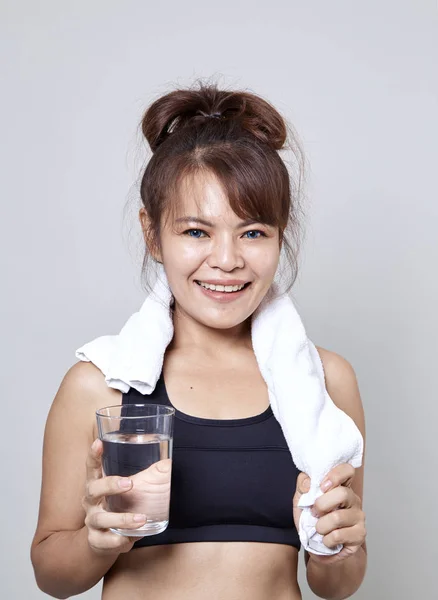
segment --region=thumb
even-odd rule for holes
[[[300,518],[302,511],[298,506],[299,501],[302,494],[307,493],[310,489],[310,485],[311,481],[309,476],[305,472],[300,472],[297,479],[296,491],[293,500],[293,516],[296,528],[299,529]]]
[[[135,474],[132,478],[134,484],[142,486],[152,484],[154,485],[166,483],[170,484],[171,476],[171,466],[172,464],[171,459],[164,459],[154,463],[147,468]]]
[[[310,489],[311,482],[310,478],[306,473],[302,472],[298,475],[297,481],[297,485],[296,489],[298,494],[301,495],[308,492]]]
[[[157,471],[161,473],[166,473],[166,474],[170,473],[171,469],[171,460],[169,457],[168,459],[164,459],[157,462],[154,465]]]

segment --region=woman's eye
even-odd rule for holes
[[[204,233],[202,230],[196,229],[191,229],[184,232],[189,236],[195,238],[199,238],[203,237]]]
[[[244,236],[247,236],[248,239],[256,239],[260,237],[265,235],[262,231],[256,230],[252,230],[245,233]]]

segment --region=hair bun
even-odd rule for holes
[[[142,120],[142,131],[153,152],[174,132],[184,127],[198,123],[213,121],[228,121],[234,124],[238,123],[241,128],[255,136],[261,142],[267,144],[276,150],[283,148],[287,138],[287,130],[285,121],[276,109],[268,102],[255,94],[241,91],[229,91],[219,90],[216,85],[207,85],[200,83],[198,89],[181,89],[173,91],[157,99],[147,110]]]

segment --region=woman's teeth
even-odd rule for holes
[[[245,286],[245,285],[246,284],[230,286],[232,285],[215,285],[202,282],[198,281],[197,283],[202,287],[203,287],[212,291],[223,292],[234,292],[242,290]]]

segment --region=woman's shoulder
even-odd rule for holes
[[[348,360],[336,352],[317,346],[316,347],[322,362],[326,379],[329,379],[333,386],[334,385],[338,384],[347,377],[348,379],[356,378],[356,375],[352,365]]]
[[[325,376],[326,387],[329,394],[334,403],[354,420],[360,429],[364,430],[364,421],[362,401],[360,395],[356,374],[354,369],[350,362],[342,356],[332,351],[317,346],[316,347],[322,362]]]
[[[121,401],[121,392],[107,386],[104,375],[100,369],[96,367],[93,363],[84,361],[79,361],[72,366],[67,372],[63,378],[55,398],[54,403],[61,404],[73,403],[76,409],[80,409],[82,404],[87,409],[97,410],[98,408],[112,404],[119,404]]]

